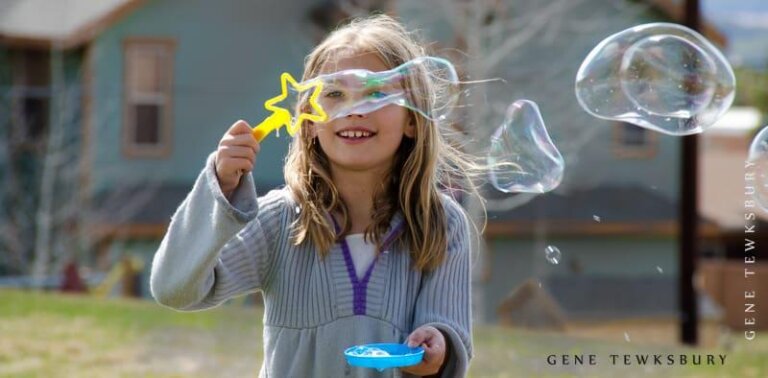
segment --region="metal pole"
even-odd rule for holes
[[[682,343],[693,346],[698,344],[698,324],[699,320],[696,296],[693,284],[698,247],[697,239],[698,213],[697,209],[698,201],[698,137],[696,134],[682,137],[681,172],[679,225],[680,229],[679,280],[679,302],[681,313],[681,322],[680,335]],[[699,0],[685,0],[685,25],[694,30],[699,31],[700,25]]]

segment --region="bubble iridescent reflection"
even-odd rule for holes
[[[408,61],[390,70],[377,72],[361,69],[353,69],[324,74],[307,81],[307,83],[320,80],[323,84],[323,92],[317,100],[327,115],[327,122],[353,114],[367,114],[390,104],[405,107],[434,121],[444,120],[453,109],[459,96],[459,81],[457,73],[452,63],[444,58],[424,56]],[[427,97],[431,101],[417,101]]]
[[[487,159],[490,169],[489,174],[491,184],[498,190],[508,193],[542,193],[550,191],[557,187],[562,180],[564,168],[564,160],[550,138],[537,105],[533,102],[528,100],[517,100],[508,109],[503,124],[496,130],[491,138],[491,146]]]
[[[599,118],[627,122],[670,135],[688,135],[702,132],[717,121],[733,103],[735,89],[735,78],[732,68],[718,49],[697,32],[677,24],[663,23],[652,23],[633,27],[606,38],[595,47],[584,60],[577,74],[575,88],[577,99],[584,110]]]
[[[750,164],[755,164],[748,167],[755,172],[754,176],[755,178],[754,187],[750,189],[752,195],[756,202],[764,211],[768,212],[768,127],[764,127],[761,131],[759,131],[751,143],[748,156],[748,160]]]

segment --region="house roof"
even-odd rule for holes
[[[529,234],[539,227],[537,220],[543,220],[547,232],[562,234],[616,234],[639,235],[674,235],[678,226],[677,221],[678,204],[652,189],[635,186],[601,186],[589,189],[574,190],[564,194],[553,192],[538,196],[523,205],[507,211],[495,211],[491,208],[487,208],[488,224],[485,232],[488,236],[522,234]],[[708,235],[715,231],[713,222],[706,218],[701,218],[702,234]]]
[[[192,184],[176,184],[156,182],[147,182],[139,185],[120,185],[115,189],[101,192],[95,195],[91,204],[92,210],[88,217],[91,229],[97,237],[127,235],[156,238],[163,235],[172,215],[188,194],[191,188]],[[256,184],[257,193],[264,194],[270,190],[282,187],[283,183],[265,183],[261,182]]]
[[[4,0],[0,4],[0,40],[9,44],[36,45],[43,47],[55,45],[64,48],[74,47],[90,40],[118,19],[129,13],[144,2],[143,0]]]
[[[653,190],[635,186],[600,186],[591,189],[575,190],[565,194],[561,194],[554,192],[538,196],[529,202],[510,211],[498,212],[488,209],[489,220],[506,220],[529,221],[539,218],[543,219],[565,221],[585,221],[596,222],[595,215],[602,222],[634,222],[665,221],[676,219],[677,205],[672,201]]]
[[[159,183],[147,183],[141,186],[124,186],[118,189],[102,192],[95,196],[92,203],[93,209],[93,218],[96,224],[108,224],[118,226],[123,226],[129,224],[166,224],[178,205],[182,202],[190,189],[190,185],[181,185]]]

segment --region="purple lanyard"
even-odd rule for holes
[[[345,237],[340,241],[349,278],[353,286],[353,293],[354,297],[353,308],[355,315],[364,315],[366,312],[366,303],[367,287],[369,280],[383,249],[386,254],[386,249],[392,243],[402,230],[404,222],[400,221],[390,231],[382,245],[382,249],[376,255],[372,264],[368,267],[362,280],[359,280],[356,273],[349,246]],[[340,228],[337,222],[333,216],[329,215],[333,223],[337,236],[340,232]]]

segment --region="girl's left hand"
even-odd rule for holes
[[[422,326],[413,331],[407,338],[407,343],[409,347],[422,346],[425,350],[424,357],[420,364],[404,368],[400,368],[403,372],[419,376],[425,376],[437,374],[444,362],[447,351],[447,347],[445,338],[439,330],[430,326]]]

